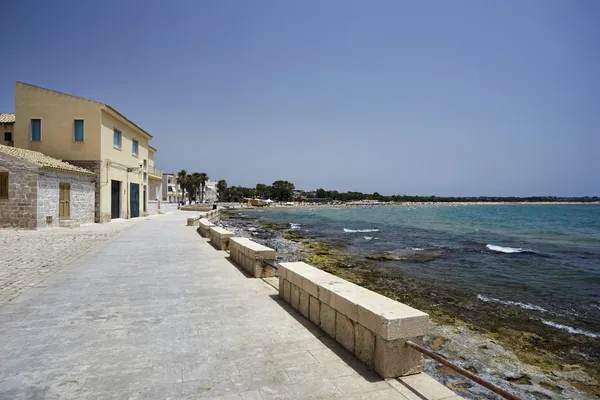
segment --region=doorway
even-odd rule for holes
[[[116,218],[120,218],[121,190],[121,181],[111,180],[111,217],[112,219]]]
[[[147,187],[145,184],[143,187],[143,210],[145,214],[147,211]]]
[[[139,216],[139,211],[140,213],[139,204],[140,197],[139,188],[139,184],[134,183],[130,183],[130,218],[140,217]]]
[[[59,220],[68,219],[70,218],[70,183],[59,183]]]

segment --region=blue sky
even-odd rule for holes
[[[21,1],[6,2],[2,8],[4,35],[0,73],[0,112],[14,112],[14,83],[18,80],[101,101],[112,105],[154,135],[158,166],[164,169],[207,172],[211,178],[226,178],[229,184],[251,186],[285,178],[303,189],[325,188],[394,194],[453,195],[600,195],[600,2],[595,0],[457,1],[249,1]]]

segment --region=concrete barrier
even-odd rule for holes
[[[234,233],[233,233],[222,228],[215,226],[209,227],[209,235],[210,241],[217,249],[222,250],[228,250],[229,246],[229,239],[234,237]]]
[[[230,257],[235,263],[239,265],[255,278],[273,277],[275,272],[273,267],[264,265],[263,260],[275,260],[275,250],[272,249],[255,242],[247,238],[239,237],[234,237],[229,239],[229,245]]]
[[[209,222],[214,223],[220,220],[220,210],[218,209],[207,212],[203,217],[203,218],[207,219]]]
[[[280,263],[279,274],[279,295],[295,309],[318,326],[368,366],[374,369],[382,378],[389,378],[416,374],[422,371],[422,357],[420,353],[403,345],[408,338],[416,343],[421,344],[429,325],[429,318],[427,314],[332,275],[302,262]]]
[[[210,227],[216,226],[211,222],[209,222],[209,220],[205,218],[201,218],[199,221],[199,227],[200,235],[205,238],[208,238],[210,234]]]
[[[200,215],[196,216],[187,218],[187,226],[193,226],[198,225],[198,222],[200,218]]]

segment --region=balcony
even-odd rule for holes
[[[162,176],[163,172],[161,169],[159,169],[152,165],[148,165],[147,170],[148,173],[150,178],[154,179],[158,179],[162,180]]]

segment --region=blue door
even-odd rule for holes
[[[130,183],[130,218],[139,217],[139,199],[140,195],[139,190],[139,184],[134,183]]]

